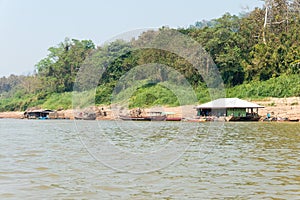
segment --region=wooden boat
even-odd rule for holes
[[[229,121],[259,121],[261,117],[259,116],[252,116],[238,117],[232,117],[234,116],[230,117],[226,120]]]
[[[140,116],[142,117],[138,117],[130,116],[122,115],[118,117],[121,119],[127,121],[132,121],[130,120],[135,121],[151,121],[151,118],[147,117],[144,117]]]
[[[177,117],[174,112],[164,112],[163,114],[167,115],[166,116],[166,121],[180,121],[184,118],[180,117]]]
[[[299,119],[288,119],[289,122],[299,122]]]
[[[95,120],[96,118],[96,114],[94,113],[79,113],[79,115],[78,116],[74,116],[75,119],[78,120]]]
[[[161,112],[148,112],[147,115],[141,115],[141,113],[138,115],[132,115],[134,114],[126,115],[120,115],[119,118],[126,121],[131,121],[129,120],[134,121],[165,121],[167,117],[167,116]]]
[[[130,116],[119,116],[119,118],[125,121],[164,121],[166,120],[166,116],[142,116],[138,117]]]
[[[283,118],[278,118],[274,117],[272,118],[266,118],[262,121],[267,122],[299,122],[299,119],[295,119]]]
[[[166,116],[150,116],[151,121],[165,121],[166,120]]]
[[[97,118],[95,117],[75,117],[77,116],[73,117],[77,120],[94,120]]]
[[[167,116],[166,121],[180,121],[183,119],[180,117],[168,117]]]

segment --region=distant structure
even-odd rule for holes
[[[197,111],[197,116],[201,117],[199,118],[211,119],[223,117],[226,121],[257,121],[261,118],[258,114],[258,109],[260,108],[264,108],[264,107],[257,104],[253,103],[237,98],[221,98],[216,100],[200,105],[196,107]]]
[[[50,114],[56,112],[52,110],[46,110],[40,109],[38,110],[28,110],[24,112],[24,118],[31,119],[49,119],[49,116]]]

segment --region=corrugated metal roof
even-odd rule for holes
[[[206,108],[208,109],[213,108],[211,109],[220,108],[264,108],[264,107],[257,104],[253,103],[243,100],[242,100],[238,98],[221,98],[198,106],[195,108],[202,109]]]
[[[46,109],[48,110],[40,109],[38,110],[29,110],[24,112],[27,113],[47,113],[54,112],[54,110],[50,110]]]

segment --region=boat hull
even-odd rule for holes
[[[169,118],[167,116],[166,121],[181,121],[183,119],[179,117],[175,117]]]
[[[125,121],[151,121],[151,119],[146,117],[134,117],[124,116],[120,116],[120,120],[121,119]]]
[[[259,121],[260,119],[260,117],[258,116],[247,116],[245,117],[232,117],[227,121]]]
[[[96,117],[73,117],[77,120],[96,120]]]
[[[152,116],[138,117],[124,116],[120,116],[120,120],[121,119],[125,121],[165,121],[166,119],[166,117],[164,116]]]

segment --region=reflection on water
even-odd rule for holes
[[[128,122],[124,122],[121,127],[114,122],[106,121],[77,122],[76,127],[73,121],[38,121],[16,120],[0,120],[0,199],[209,199],[297,199],[300,195],[300,123],[228,123],[216,125],[189,123],[151,123],[139,122],[133,125]],[[86,133],[89,137],[88,149],[99,142],[98,132],[102,133],[101,137],[111,142],[123,151],[131,151],[140,154],[154,151],[179,138],[181,142],[174,144],[188,146],[186,152],[174,162],[159,170],[146,173],[135,174],[116,171],[95,160],[93,156],[85,148],[79,136]],[[128,158],[115,162],[126,163]],[[109,152],[113,156],[114,152]]]

